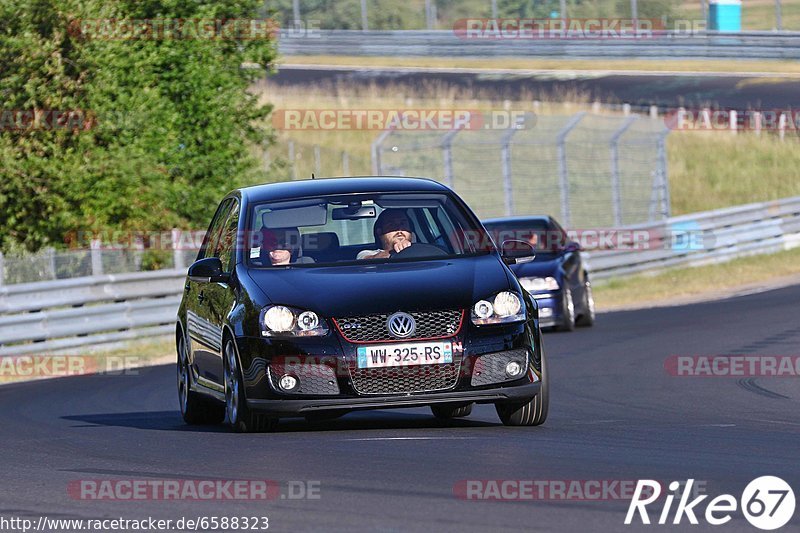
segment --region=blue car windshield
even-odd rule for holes
[[[521,220],[498,222],[486,222],[485,226],[495,243],[499,246],[506,240],[522,240],[532,245],[538,253],[560,253],[569,241],[567,233],[559,226],[550,223],[544,219]]]
[[[375,262],[453,258],[489,252],[495,248],[483,229],[464,213],[459,204],[446,194],[430,193],[392,193],[331,196],[255,204],[249,208],[246,255],[249,266],[260,268],[295,266],[311,267],[334,263]]]

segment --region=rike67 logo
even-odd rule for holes
[[[667,524],[671,514],[674,500],[679,498],[671,523],[676,525],[681,523],[684,515],[690,524],[698,525],[698,514],[710,525],[721,525],[730,521],[739,507],[746,520],[753,526],[762,530],[775,530],[787,524],[793,516],[796,502],[793,490],[783,479],[773,476],[762,476],[750,482],[744,490],[739,501],[731,494],[722,494],[708,501],[704,513],[700,513],[700,505],[709,495],[700,495],[690,501],[694,479],[689,479],[685,484],[677,481],[671,482],[668,487],[670,492],[663,501],[663,506],[657,520],[660,525]],[[659,500],[662,494],[661,484],[654,480],[638,480],[624,523],[630,526],[637,514],[642,524],[651,524],[647,506]],[[678,493],[683,486],[682,493]]]

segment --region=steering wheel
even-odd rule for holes
[[[422,243],[416,243],[398,252],[391,251],[389,255],[390,259],[399,259],[425,257],[429,257],[444,256],[448,254],[445,251],[434,245]]]

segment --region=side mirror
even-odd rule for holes
[[[572,241],[571,241],[566,244],[566,245],[564,249],[565,252],[576,252],[581,250],[580,244],[576,242]]]
[[[230,276],[222,271],[222,265],[220,259],[216,257],[208,257],[197,261],[190,266],[188,270],[188,276],[190,281],[204,283],[215,282],[228,283]]]
[[[509,265],[526,263],[534,260],[535,256],[535,248],[529,243],[522,240],[504,240],[501,246],[501,256],[504,262]]]

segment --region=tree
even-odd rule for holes
[[[0,93],[3,99],[0,132],[0,243],[4,248],[21,245],[32,251],[42,246],[63,244],[66,235],[85,230],[159,230],[175,226],[204,227],[221,196],[231,188],[268,179],[254,154],[256,147],[273,141],[266,120],[271,108],[249,93],[247,88],[271,66],[276,54],[275,42],[259,22],[249,23],[261,4],[259,0],[4,0],[0,5]],[[150,20],[150,29],[181,19],[170,32],[131,35],[119,23]],[[46,119],[33,128],[19,117],[36,110]],[[225,33],[239,23],[239,33]]]

